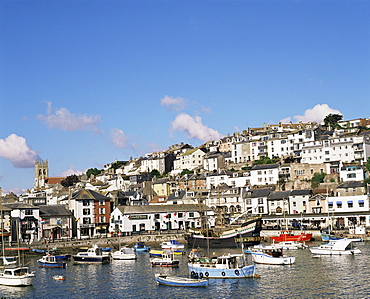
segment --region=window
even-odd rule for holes
[[[105,218],[106,220],[106,217],[105,216],[101,216],[100,218],[99,216],[99,222],[102,223],[106,222]]]
[[[337,208],[342,208],[342,203],[340,202],[337,203]]]
[[[89,200],[83,200],[83,206],[89,206]]]
[[[251,205],[252,203],[252,202],[251,198],[247,198],[246,203],[247,205]]]
[[[261,213],[259,214],[264,213],[264,207],[262,206],[263,207],[258,207],[258,213]]]
[[[33,215],[33,210],[27,209],[29,210],[25,210],[25,215]]]
[[[347,174],[347,178],[356,178],[356,174],[354,173],[350,173],[352,174]]]
[[[99,210],[99,214],[105,214],[105,208],[100,208]]]
[[[353,202],[348,202],[348,208],[353,208]]]
[[[90,209],[83,209],[83,215],[90,215]]]
[[[189,212],[189,218],[190,218],[194,217],[194,212]]]
[[[104,200],[100,200],[99,203],[99,205],[104,206],[105,205],[105,201]]]
[[[177,214],[178,218],[183,218],[183,213],[181,212]]]
[[[258,198],[258,204],[263,204],[263,198]]]
[[[83,218],[83,224],[90,224],[91,223],[91,219],[89,218]]]

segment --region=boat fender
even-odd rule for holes
[[[193,270],[191,273],[191,277],[195,277],[195,272]]]
[[[195,273],[194,276],[194,278],[198,279],[199,275],[198,277],[198,273]]]
[[[203,277],[203,273],[200,273],[199,276],[200,279],[204,278]]]
[[[223,277],[224,276],[227,274],[224,272],[221,273]]]
[[[208,277],[209,275],[209,273],[207,272],[205,272],[205,276]]]
[[[340,237],[343,237],[343,234],[340,234]]]
[[[239,270],[235,270],[235,273],[238,277],[239,275]]]

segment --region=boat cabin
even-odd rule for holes
[[[235,269],[239,267],[244,263],[242,262],[243,256],[241,255],[229,255],[227,256],[221,256],[217,258],[216,263],[216,268],[219,269]]]

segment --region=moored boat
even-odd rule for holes
[[[223,255],[206,262],[199,261],[201,262],[188,263],[188,268],[192,278],[244,278],[259,277],[256,272],[256,265],[252,264],[247,265],[247,262],[243,254],[229,254],[227,255]]]
[[[208,285],[208,280],[204,279],[198,279],[185,277],[181,277],[171,276],[160,274],[155,274],[155,278],[157,283],[163,285],[173,286],[180,287],[207,287]]]
[[[65,280],[65,277],[61,275],[55,275],[54,274],[53,279],[59,281]]]
[[[175,252],[178,251],[183,251],[184,248],[184,244],[179,243],[177,240],[171,240],[167,242],[162,242],[160,245],[163,250],[170,250]]]
[[[271,237],[269,238],[275,242],[291,241],[302,242],[307,242],[312,240],[312,233],[306,233],[302,231],[296,234],[289,230],[284,230],[286,231],[280,231],[279,235]]]
[[[66,266],[66,262],[59,260],[58,261],[54,255],[47,254],[37,261],[39,262],[40,267],[51,268],[65,268]]]
[[[282,249],[285,250],[290,250],[303,249],[308,247],[307,245],[301,242],[293,241],[284,241],[276,243],[275,242],[270,245],[273,246],[276,248]]]
[[[361,250],[356,247],[354,247],[352,243],[359,239],[341,239],[339,240],[332,240],[328,242],[330,243],[323,244],[318,247],[311,247],[310,250],[312,254],[317,255],[344,255],[361,254]]]
[[[145,243],[146,242],[137,242],[134,246],[134,250],[138,252],[148,252],[152,249],[151,248],[150,246],[146,246]]]
[[[175,258],[173,253],[163,253],[161,257],[157,257],[150,259],[151,265],[154,267],[178,267],[179,265],[179,260]]]
[[[293,256],[285,256],[283,253],[283,249],[281,248],[276,248],[275,246],[263,245],[257,245],[245,251],[246,254],[250,254],[254,263],[260,264],[279,265],[290,265],[294,263],[295,261],[295,257]]]
[[[93,247],[89,248],[87,251],[79,252],[75,255],[72,256],[75,264],[87,264],[85,263],[102,264],[109,263],[110,261],[110,254],[108,253],[104,253],[101,247],[100,249],[97,245],[93,245]]]
[[[29,272],[29,268],[25,266],[16,266],[12,267],[10,266],[6,268],[1,272],[0,273],[0,285],[13,286],[28,286],[32,285],[33,278],[35,277],[34,273]]]
[[[136,260],[137,258],[137,257],[134,250],[131,248],[124,246],[125,247],[121,247],[120,250],[113,252],[112,257],[115,260]]]

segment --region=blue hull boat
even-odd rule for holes
[[[184,277],[169,276],[160,274],[155,274],[155,277],[157,284],[180,287],[207,287],[208,285],[208,280],[204,279],[196,279]]]
[[[62,261],[58,261],[53,255],[47,255],[38,260],[40,267],[49,268],[66,268],[66,262]]]
[[[134,250],[138,252],[148,252],[152,249],[151,248],[150,246],[146,246],[144,242],[139,242],[134,245]]]

